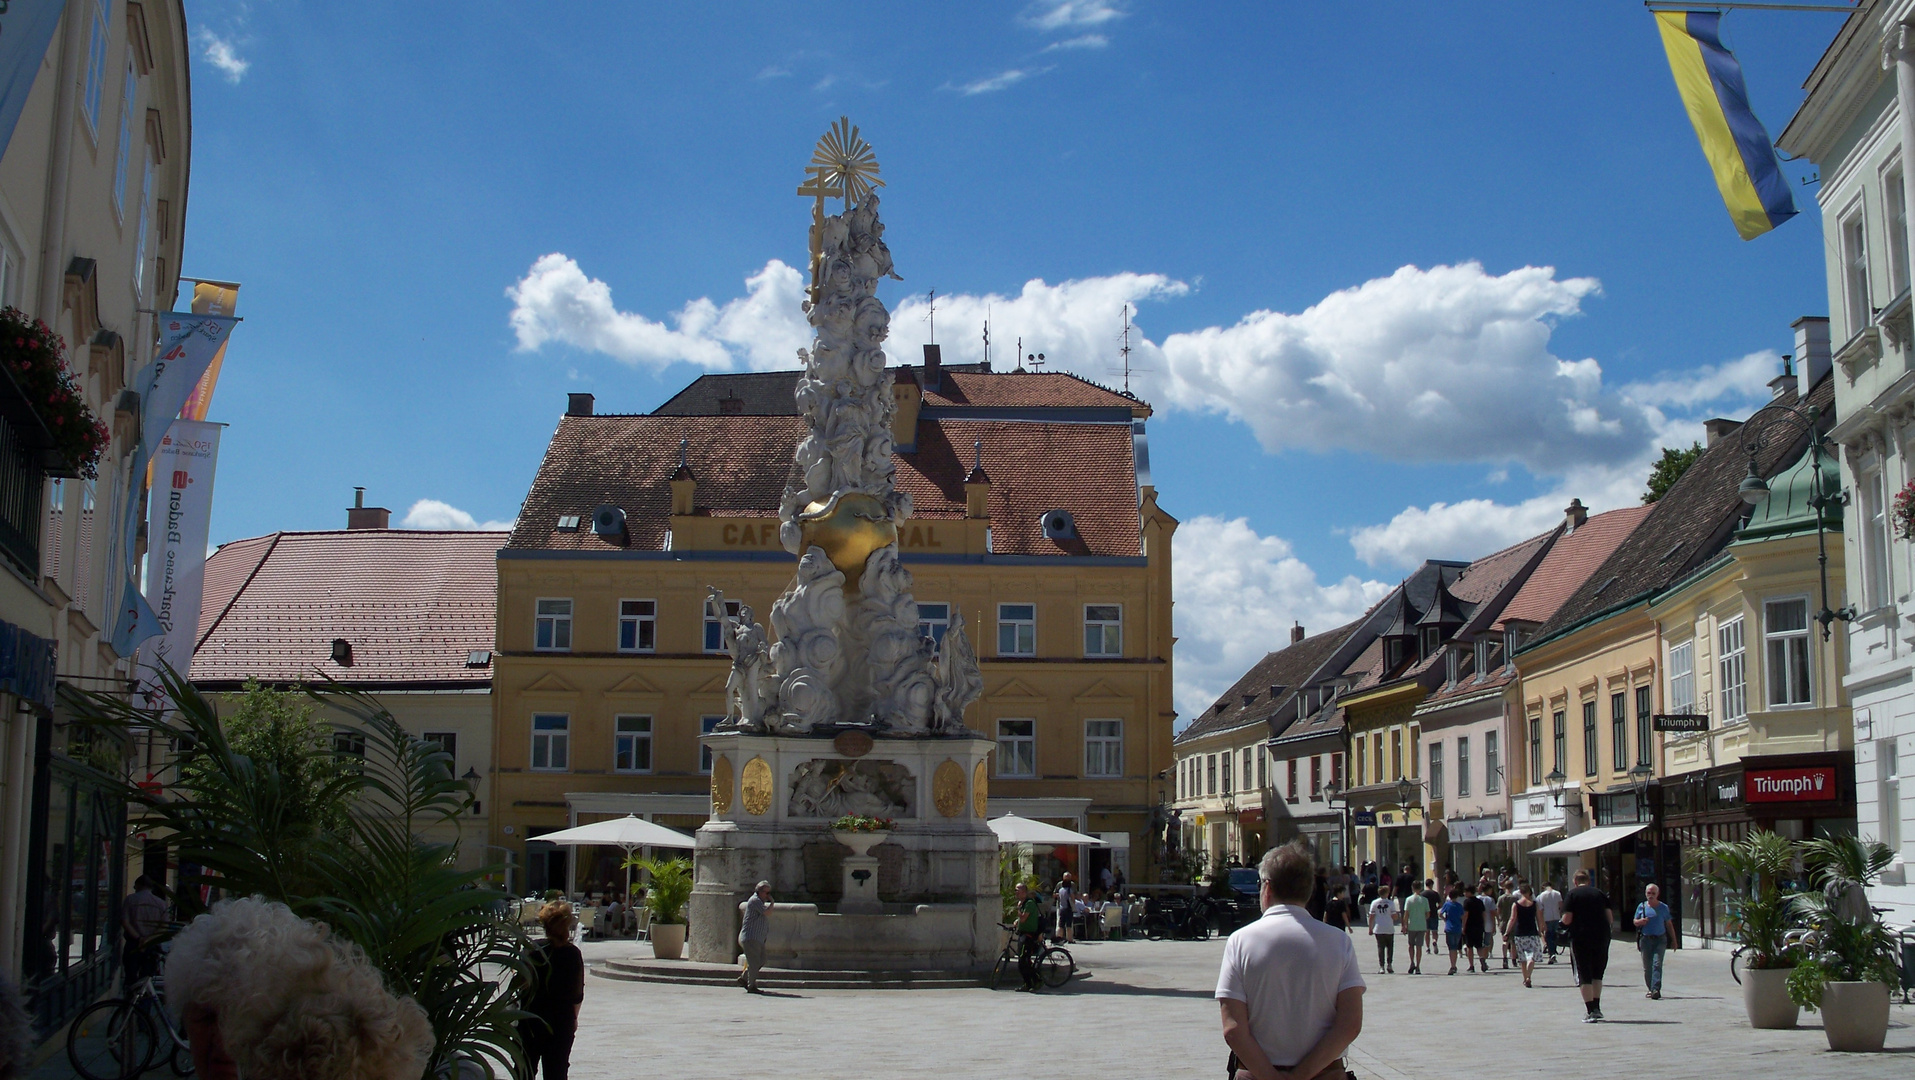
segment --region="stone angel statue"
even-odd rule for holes
[[[733,664],[727,679],[726,691],[728,708],[727,726],[740,730],[762,731],[764,715],[776,701],[776,686],[773,679],[769,644],[764,627],[755,622],[753,610],[747,605],[741,605],[739,617],[724,616],[725,600],[721,590],[711,586],[707,591],[712,609],[720,614],[721,646],[732,656]]]
[[[932,730],[942,733],[957,734],[967,730],[963,720],[963,711],[982,694],[983,682],[976,654],[965,631],[962,615],[954,606],[949,627],[942,639],[936,659],[933,674],[936,689],[933,700]]]

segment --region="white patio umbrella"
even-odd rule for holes
[[[622,849],[628,859],[634,850],[641,847],[695,848],[696,841],[692,836],[628,814],[625,818],[610,819],[530,838],[534,840],[569,846],[616,846]],[[626,869],[626,898],[631,897],[631,869],[629,864]]]
[[[1106,842],[1094,836],[1007,813],[988,822],[989,826],[996,835],[1000,844],[1018,844],[1073,845],[1106,846]]]

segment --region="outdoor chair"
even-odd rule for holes
[[[634,939],[649,939],[649,926],[651,919],[651,911],[647,908],[639,908],[636,912],[636,922],[634,934]]]

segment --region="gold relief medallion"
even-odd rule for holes
[[[980,759],[974,766],[972,795],[974,815],[979,819],[987,818],[988,803],[987,782],[988,776],[985,760]]]
[[[742,770],[742,808],[747,815],[761,816],[768,812],[773,798],[773,778],[771,768],[762,757],[754,757]]]
[[[952,760],[947,759],[936,768],[933,777],[933,792],[935,805],[940,815],[946,818],[956,817],[962,813],[965,805],[964,774],[962,767]]]
[[[712,764],[711,789],[712,813],[721,815],[729,812],[732,804],[733,794],[733,772],[731,763],[727,755],[715,755]]]

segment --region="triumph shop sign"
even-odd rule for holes
[[[1777,767],[1748,769],[1744,776],[1744,799],[1749,803],[1829,802],[1840,799],[1837,770],[1834,766],[1814,766],[1810,767]]]

